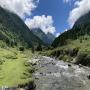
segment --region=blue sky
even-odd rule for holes
[[[63,32],[68,29],[72,27],[77,20],[83,15],[89,12],[90,10],[90,0],[0,0],[0,6],[9,10],[15,13],[20,16],[20,17],[30,29],[31,30],[33,28],[40,28],[43,32],[47,33],[49,32],[55,35],[59,33]]]
[[[35,27],[36,21],[38,22],[38,19],[35,19],[36,16],[41,16],[37,18],[43,19],[42,18],[42,15],[45,15],[45,18],[47,18],[47,16],[51,16],[53,20],[52,27],[55,27],[55,31],[54,29],[51,30],[56,32],[51,32],[51,31],[49,32],[53,33],[53,34],[58,36],[58,35],[68,29],[70,29],[70,26],[68,20],[70,12],[74,7],[74,1],[72,0],[67,0],[69,1],[65,0],[66,1],[68,2],[64,2],[64,0],[43,0],[39,0],[39,2],[36,8],[34,8],[36,9],[32,11],[32,15],[28,17],[25,18],[27,19],[26,22],[27,26],[31,27],[29,28],[33,27],[31,28]],[[48,31],[50,30],[43,30],[43,28],[41,28],[44,32]],[[40,27],[40,23],[38,26]],[[44,22],[43,20],[42,24]],[[29,17],[29,21],[28,19]],[[31,21],[32,19],[32,23]],[[48,23],[48,20],[47,21]],[[37,24],[36,26],[37,27]]]
[[[38,16],[44,15],[48,16],[49,15],[53,17],[54,25],[56,29],[56,32],[63,32],[64,30],[69,28],[69,24],[68,24],[67,20],[69,16],[69,13],[72,8],[72,5],[65,4],[62,0],[40,0],[40,1],[37,8],[33,11],[33,13],[32,17],[35,16],[39,15]]]

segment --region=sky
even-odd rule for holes
[[[90,11],[90,0],[0,0],[0,6],[9,10],[15,13],[20,16],[20,17],[30,29],[36,28],[40,28],[41,30],[47,34],[49,32],[55,35],[56,36],[61,35],[59,34],[73,27],[74,23],[82,16]]]
[[[66,29],[70,27],[69,26],[67,20],[69,13],[69,11],[71,6],[70,6],[66,4],[61,0],[40,0],[40,3],[39,3],[37,8],[33,11],[33,16],[42,16],[43,15],[48,16],[52,16],[53,22],[54,22],[53,25],[55,27],[56,33],[64,32],[62,31]]]

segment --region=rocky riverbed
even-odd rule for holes
[[[67,63],[62,61],[57,60],[49,57],[42,56],[37,58],[36,57],[37,65],[35,65],[36,70],[37,69],[36,71],[33,75],[34,81],[36,85],[36,90],[90,90],[90,81],[88,77],[88,76],[90,73],[90,69],[86,67],[76,65]]]

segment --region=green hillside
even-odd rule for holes
[[[74,40],[79,39],[83,39],[87,38],[83,36],[88,35],[90,36],[90,23],[84,23],[86,24],[81,24],[73,27],[72,29],[67,31],[63,33],[57,38],[55,40],[52,45],[52,46],[56,47],[68,44],[68,40]]]
[[[72,29],[71,29],[67,31],[66,31],[60,35],[60,36],[55,39],[52,45],[54,47],[56,47],[68,44],[68,40],[74,40],[78,39],[82,40],[80,39],[85,39],[87,38],[83,36],[89,35],[90,37],[90,13],[87,14],[79,18],[76,22]]]
[[[19,44],[21,44],[21,45],[30,47],[35,45],[35,46],[39,44],[37,43],[43,44],[43,43],[38,37],[34,35],[24,23],[17,15],[4,9],[0,7],[0,40],[2,40],[6,42],[8,44],[6,45],[11,45],[11,46]]]
[[[11,12],[0,7],[0,89],[3,86],[11,87],[15,87],[18,88],[20,84],[21,85],[23,85],[21,86],[28,84],[27,87],[29,87],[30,83],[32,83],[31,85],[33,86],[32,74],[34,71],[35,70],[32,63],[29,63],[29,61],[32,62],[31,59],[33,55],[30,48],[32,47],[36,47],[40,44],[40,45],[44,45],[44,44],[38,37],[33,34],[20,18],[15,14]],[[33,52],[34,52],[34,48],[33,48]],[[27,49],[28,47],[28,51]]]

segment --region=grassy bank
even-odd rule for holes
[[[65,45],[60,47],[54,48],[50,50],[46,50],[42,52],[40,52],[40,54],[49,56],[58,58],[59,60],[63,60],[69,62],[73,62],[78,64],[82,64],[86,66],[90,66],[90,38],[85,39],[87,40],[82,40],[82,41],[79,39],[73,41],[69,40],[71,41],[68,40],[68,44]]]
[[[0,87],[5,86],[11,87],[15,86],[14,87],[19,85],[20,84],[24,84],[29,82],[32,81],[32,77],[31,77],[32,75],[32,71],[34,71],[34,67],[33,69],[32,65],[28,64],[27,66],[27,60],[30,60],[32,56],[32,54],[30,50],[26,50],[22,52],[15,48],[7,48],[3,49],[5,48],[0,48]]]

